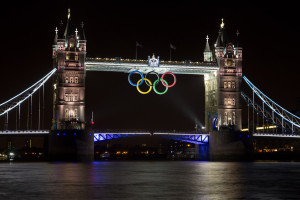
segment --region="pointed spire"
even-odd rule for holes
[[[57,34],[57,38],[59,39],[63,39],[64,37],[64,29],[62,20],[61,20],[58,27],[56,28],[58,29]]]
[[[86,40],[86,39],[84,31],[84,25],[83,20],[80,25],[81,28],[79,32],[79,36],[81,40]]]
[[[223,46],[222,39],[221,40],[222,36],[222,32],[223,31],[219,30],[219,34],[217,40],[215,44],[216,47],[222,47]]]
[[[237,31],[236,33],[237,37],[237,43],[236,41],[237,48],[239,45],[239,39],[238,41],[239,37],[239,33],[240,34],[238,30]]]
[[[64,34],[64,38],[67,39],[69,35],[70,31],[71,26],[70,28],[71,18],[71,12],[69,7],[68,9],[68,17],[67,15],[68,18],[65,30]]]
[[[224,19],[222,17],[222,23],[220,25],[219,34],[215,44],[215,47],[225,47],[226,43],[227,45],[228,39],[225,27]]]
[[[68,21],[70,19],[71,15],[70,8],[68,8]]]
[[[206,44],[204,52],[210,52],[210,48],[208,40],[209,40],[209,38],[207,34],[206,40]]]
[[[58,34],[58,30],[56,26],[55,33],[54,43],[56,46],[57,42]]]
[[[222,19],[222,23],[220,24],[220,28],[223,29],[225,25],[224,23],[224,19],[222,17],[221,21]]]

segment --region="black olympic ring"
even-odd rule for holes
[[[159,74],[158,73],[154,71],[151,71],[147,73],[145,77],[146,79],[149,73],[150,74],[155,74],[157,77],[158,82],[160,79]],[[146,80],[146,84],[150,87],[151,86],[153,86],[153,84],[149,84]]]

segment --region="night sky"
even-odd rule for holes
[[[62,19],[65,24],[67,17],[67,8],[71,7],[72,28],[79,27],[80,21],[84,22],[87,41],[87,57],[113,57],[135,58],[135,42],[137,41],[144,46],[138,50],[138,59],[145,59],[153,53],[160,56],[160,60],[169,60],[169,42],[178,48],[173,52],[172,60],[181,60],[202,61],[206,35],[209,35],[211,45],[215,42],[222,18],[224,18],[225,26],[231,42],[236,42],[236,29],[240,32],[239,42],[243,48],[243,73],[262,91],[282,106],[290,110],[296,110],[296,100],[300,98],[299,87],[299,64],[300,30],[298,8],[294,2],[285,0],[285,4],[272,1],[272,5],[258,1],[250,1],[246,3],[239,1],[183,1],[179,2],[171,1],[145,1],[138,3],[131,1],[118,2],[114,1],[105,2],[99,1],[26,1],[20,3],[11,2],[1,8],[1,66],[2,70],[0,82],[2,94],[0,98],[0,102],[5,101],[33,84],[52,69],[52,62],[51,51],[55,28]],[[126,74],[109,72],[87,72],[86,87],[86,121],[88,121],[93,110],[95,117],[95,127],[101,129],[193,130],[195,118],[204,124],[204,95],[203,76],[177,75],[178,84],[161,97],[152,92],[148,95],[140,95],[135,88],[129,85]],[[51,92],[52,82],[47,82],[45,95],[46,101],[45,128],[50,128],[51,120]],[[11,128],[13,128],[14,115],[10,114]],[[0,128],[3,127],[4,118],[1,118]],[[34,111],[34,118],[36,121],[37,111]],[[37,97],[33,100],[37,104]]]

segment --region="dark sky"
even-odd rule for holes
[[[35,1],[11,2],[6,5],[2,5],[1,14],[1,61],[2,73],[0,84],[2,89],[1,102],[15,95],[35,82],[52,69],[51,47],[55,34],[54,30],[61,20],[66,22],[67,8],[71,6],[72,27],[79,27],[80,22],[84,20],[88,56],[135,58],[135,40],[142,44],[143,48],[139,50],[139,59],[145,59],[154,53],[164,60],[169,58],[169,42],[177,47],[173,54],[173,60],[183,60],[202,61],[206,35],[209,35],[211,44],[215,42],[222,17],[229,36],[234,43],[236,38],[235,33],[238,28],[240,35],[240,42],[243,48],[243,73],[266,94],[285,108],[292,110],[296,109],[296,99],[300,97],[299,88],[299,74],[298,58],[300,44],[298,6],[292,1],[265,3],[261,1],[190,1],[142,1],[138,3],[131,1]],[[90,118],[90,113],[94,110],[96,127],[103,129],[139,129],[190,130],[194,128],[194,117],[204,123],[204,96],[203,77],[199,76],[177,75],[178,83],[163,96],[158,96],[152,92],[148,95],[141,95],[127,82],[127,74],[107,72],[87,72],[86,93],[86,119]],[[51,123],[51,83],[47,84],[45,97],[46,101],[46,117],[47,125]],[[16,120],[11,114],[10,121]],[[5,119],[1,118],[1,127]],[[33,114],[36,120],[37,111]],[[37,105],[37,97],[34,100]]]

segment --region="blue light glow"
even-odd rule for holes
[[[213,128],[217,128],[217,117],[213,117]]]
[[[209,143],[209,136],[208,134],[188,135],[172,135],[166,134],[168,135],[159,135],[159,136],[170,139],[187,142],[197,144]],[[136,134],[127,134],[109,133],[94,133],[94,142],[100,142],[106,140],[116,139],[120,138],[136,136]]]

